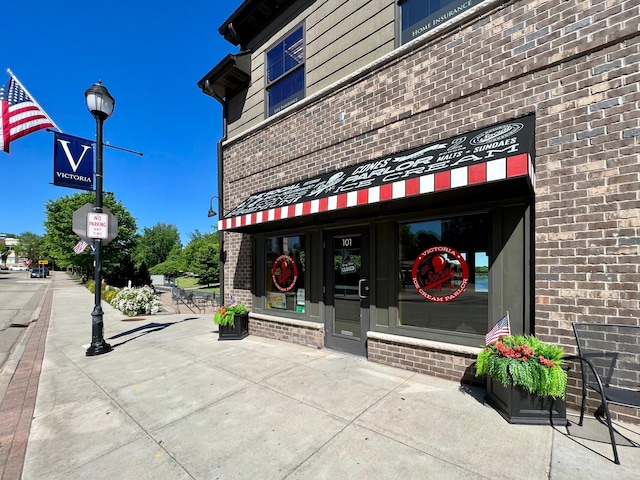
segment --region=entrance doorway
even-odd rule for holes
[[[326,307],[325,326],[325,345],[330,348],[359,355],[366,355],[366,340],[370,322],[369,305],[370,286],[369,281],[370,264],[368,231],[362,228],[329,232],[325,238],[325,303]]]

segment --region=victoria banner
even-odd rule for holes
[[[54,132],[54,185],[71,188],[87,190],[93,190],[94,172],[93,149],[93,141],[57,132]]]

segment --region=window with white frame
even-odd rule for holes
[[[266,84],[268,117],[273,115],[304,98],[305,80],[305,57],[303,28],[301,25],[288,35],[266,53]]]
[[[398,0],[397,3],[400,9],[400,43],[405,44],[431,30],[453,19],[464,12],[486,0]]]

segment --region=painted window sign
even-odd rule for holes
[[[344,275],[352,273],[357,273],[358,269],[354,260],[348,255],[342,260],[342,264],[340,266],[340,273]]]
[[[276,288],[282,292],[288,292],[292,290],[296,284],[298,276],[298,271],[296,263],[293,258],[288,255],[280,255],[274,262],[271,270],[273,283]]]
[[[469,270],[467,262],[457,250],[446,246],[435,246],[422,251],[414,261],[412,269],[412,282],[418,293],[426,299],[433,302],[450,302],[459,297],[466,288],[469,282]]]
[[[401,43],[404,44],[441,25],[445,24],[454,19],[459,15],[471,9],[486,0],[399,0],[397,5],[400,5],[401,15]]]

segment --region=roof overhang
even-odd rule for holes
[[[218,222],[218,230],[240,230],[248,227],[300,217],[413,197],[518,178],[525,178],[532,191],[535,186],[535,174],[533,160],[535,156],[535,115],[531,114],[511,121],[487,127],[360,164],[250,196]]]
[[[241,49],[245,49],[248,43],[258,35],[277,17],[289,6],[296,0],[245,0],[240,6],[219,28],[219,32],[226,40],[232,44],[241,46]]]
[[[205,94],[212,96],[218,100],[226,99],[236,94],[250,85],[251,77],[251,52],[241,52],[237,54],[229,54],[221,61],[198,82],[198,85]]]

